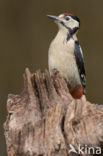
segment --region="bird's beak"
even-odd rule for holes
[[[58,20],[58,16],[51,15],[47,15],[47,17],[52,18],[50,19]]]

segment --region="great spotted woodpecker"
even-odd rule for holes
[[[50,70],[50,74],[54,68],[55,69],[60,72],[63,77],[65,78],[68,83],[68,85],[71,95],[76,99],[80,99],[85,92],[86,83],[85,72],[83,54],[80,46],[76,35],[77,35],[78,30],[80,27],[80,21],[78,17],[73,15],[74,14],[63,13],[58,16],[48,15],[49,18],[54,19],[59,28],[59,30],[56,36],[51,43],[49,49],[48,58],[49,72]]]

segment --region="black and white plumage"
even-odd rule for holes
[[[74,52],[76,60],[76,64],[77,64],[80,77],[81,83],[84,89],[84,95],[86,91],[85,92],[86,84],[86,76],[84,64],[84,60],[81,48],[78,41],[75,41],[75,48]]]
[[[54,19],[57,24],[59,28],[59,30],[56,36],[52,42],[51,43],[49,48],[48,61],[49,69],[50,73],[51,73],[53,69],[57,69],[63,76],[67,81],[69,85],[68,85],[72,95],[73,95],[73,97],[78,99],[79,98],[84,94],[85,94],[86,81],[85,74],[84,61],[82,51],[76,36],[79,28],[80,26],[80,22],[79,18],[71,14],[69,14],[65,13],[58,16],[53,16],[49,15],[47,16],[53,19]]]

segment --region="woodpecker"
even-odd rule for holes
[[[67,13],[63,13],[58,16],[48,15],[49,18],[54,19],[55,22],[58,26],[59,30],[56,36],[51,43],[49,48],[48,55],[48,64],[50,73],[52,73],[52,70],[55,69],[65,78],[68,84],[69,89],[71,94],[74,99],[80,99],[85,92],[86,84],[86,77],[84,64],[84,60],[82,50],[77,38],[77,33],[80,27],[80,21],[78,17],[72,14]]]

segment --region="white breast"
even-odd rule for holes
[[[71,39],[67,42],[63,35],[59,34],[60,35],[57,35],[55,39],[52,42],[49,49],[48,61],[49,69],[50,72],[54,69],[56,68],[63,76],[68,81],[71,86],[75,87],[77,85],[81,84],[78,70],[75,59],[74,52],[75,43],[73,39]]]

